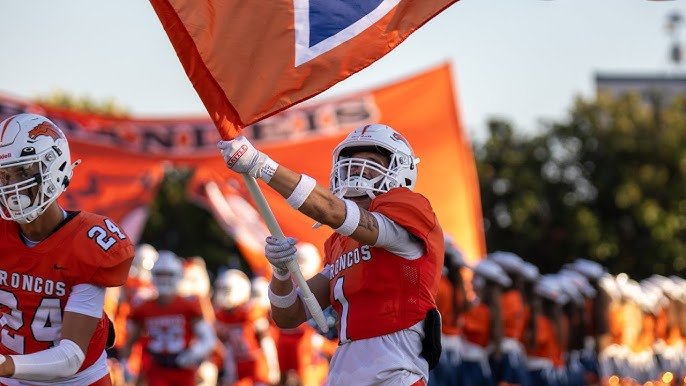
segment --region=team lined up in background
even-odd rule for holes
[[[199,385],[322,385],[326,377],[329,360],[338,344],[333,327],[328,336],[320,335],[313,324],[304,324],[294,329],[278,329],[269,318],[270,303],[267,294],[268,280],[261,277],[250,279],[242,270],[230,269],[220,272],[212,282],[201,257],[182,259],[167,251],[158,251],[149,244],[138,245],[129,280],[123,287],[110,289],[106,308],[117,329],[117,341],[109,353],[114,384],[165,385],[184,377],[197,377]],[[176,357],[199,340],[192,328],[188,329],[199,317],[211,323],[217,338],[215,345],[195,361],[196,365],[180,366]],[[313,244],[301,243],[299,247],[298,257],[304,276],[311,277],[319,271],[321,260]],[[165,306],[157,307],[161,285],[167,291],[168,278],[173,278],[174,295]],[[170,258],[175,259],[179,264],[168,264]],[[329,321],[332,327],[336,320],[330,315]],[[140,339],[131,336],[132,329]]]
[[[652,276],[638,283],[624,274],[612,276],[598,263],[583,259],[567,264],[558,273],[541,275],[536,267],[513,253],[496,251],[472,266],[468,265],[451,241],[447,239],[444,267],[437,303],[442,315],[443,351],[439,365],[431,373],[429,385],[667,385],[683,384],[686,376],[686,353],[683,342],[686,335],[686,280],[676,277]],[[325,311],[331,326],[329,334],[320,334],[313,322],[289,330],[277,328],[269,318],[268,281],[261,277],[250,278],[242,271],[230,269],[218,274],[212,284],[202,258],[179,259],[167,251],[159,253],[151,245],[139,245],[127,285],[110,293],[108,310],[117,327],[117,342],[110,354],[115,384],[168,384],[167,380],[185,376],[196,377],[201,385],[321,385],[325,382],[329,360],[337,346],[335,316],[330,309]],[[180,367],[174,357],[202,338],[191,329],[170,335],[170,324],[192,326],[199,317],[214,327],[217,343],[196,359],[197,366]],[[298,247],[298,260],[305,277],[311,277],[321,269],[321,259],[314,245],[302,243]],[[155,307],[157,288],[166,286],[173,277],[174,297],[167,307]],[[158,255],[171,255],[179,264],[163,263]],[[131,337],[132,326],[141,338]],[[165,329],[155,327],[166,322]]]

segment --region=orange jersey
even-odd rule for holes
[[[668,337],[668,326],[669,328],[668,312],[667,308],[661,307],[656,318],[655,323],[655,331],[656,339],[666,341]]]
[[[622,339],[624,324],[624,315],[623,308],[619,305],[615,303],[610,305],[610,308],[608,313],[609,329],[610,334],[612,343],[617,344],[622,344]]]
[[[129,317],[133,321],[142,327],[142,336],[147,337],[145,341],[145,349],[152,354],[167,355],[177,354],[187,348],[193,337],[192,325],[194,321],[202,319],[202,313],[200,303],[196,297],[185,297],[177,296],[168,304],[159,304],[156,298],[145,301],[133,308]]]
[[[231,310],[222,309],[215,311],[215,327],[218,339],[223,343],[227,353],[227,359],[235,361],[236,373],[236,379],[248,378],[263,381],[268,381],[268,370],[266,360],[260,346],[255,325],[258,320],[266,317],[265,312],[249,303]]]
[[[678,326],[673,326],[668,329],[667,345],[674,345],[682,342],[683,338],[681,334],[680,330]]]
[[[132,308],[145,300],[150,299],[154,293],[154,288],[149,281],[144,281],[135,277],[129,276],[121,290],[120,296],[113,319],[116,336],[115,347],[119,348],[124,346],[127,339],[126,322],[128,319]]]
[[[19,226],[15,222],[0,220],[0,310],[2,317],[2,331],[0,339],[0,354],[28,354],[48,349],[60,340],[63,312],[74,285],[89,284],[104,287],[120,286],[125,282],[134,253],[134,247],[124,233],[109,218],[85,212],[71,213],[69,218],[47,238],[32,248],[27,247],[21,239]],[[90,366],[102,355],[108,336],[109,321],[104,313],[98,324],[87,349],[81,370]]]
[[[501,298],[501,305],[503,324],[503,336],[521,341],[523,336],[524,331],[526,324],[525,309],[522,297],[519,291],[515,289],[511,289],[502,293]]]
[[[384,249],[362,244],[351,238],[335,233],[325,242],[326,262],[332,273],[330,281],[330,302],[340,317],[339,338],[343,342],[380,336],[408,328],[424,319],[428,310],[435,307],[435,298],[443,265],[444,247],[443,232],[427,199],[405,188],[396,188],[374,198],[368,210],[383,214],[405,229],[423,243],[425,248],[424,255],[414,260],[409,260],[393,254]]]
[[[442,316],[442,333],[448,335],[460,335],[463,321],[463,316],[455,308],[453,297],[456,291],[453,285],[448,279],[447,277],[443,276],[440,281],[438,293],[436,297],[436,305]],[[466,300],[463,296],[458,299],[458,307],[464,304]]]
[[[653,314],[649,313],[644,313],[642,321],[642,326],[640,334],[633,348],[635,352],[639,352],[650,349],[655,341],[655,326],[656,318]]]
[[[277,338],[276,342],[279,364],[279,368],[282,373],[287,373],[290,371],[295,371],[301,380],[302,385],[306,386],[313,385],[323,385],[328,371],[328,360],[333,354],[337,347],[337,343],[318,334],[314,328],[307,323],[303,323],[299,327],[292,329],[280,329]]]
[[[545,358],[551,359],[556,366],[558,366],[563,363],[561,348],[556,336],[553,324],[546,316],[538,315],[536,321],[537,325],[536,336],[536,348],[527,348],[527,356]]]
[[[487,305],[482,303],[479,303],[466,312],[464,318],[464,326],[462,332],[465,339],[470,342],[480,346],[485,347],[490,343],[490,327],[491,323],[490,318],[490,311]]]

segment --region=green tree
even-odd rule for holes
[[[490,135],[486,142],[475,150],[482,193],[482,202],[489,250],[510,250],[535,263],[545,271],[553,271],[577,257],[589,257],[617,272],[623,271],[639,278],[655,273],[669,274],[686,272],[686,189],[682,181],[686,175],[686,100],[677,100],[665,108],[657,97],[650,103],[642,102],[638,95],[627,95],[618,99],[602,96],[596,100],[577,99],[566,121],[547,124],[543,133],[530,137],[517,136],[507,122],[495,120],[489,123]]]
[[[192,169],[169,169],[166,174],[157,194],[149,209],[149,216],[141,238],[140,242],[150,244],[159,249],[171,250],[181,257],[202,256],[206,263],[209,272],[216,273],[220,267],[226,266],[250,272],[249,268],[241,256],[234,242],[217,223],[211,213],[187,200],[186,195],[186,185],[193,173]]]
[[[113,98],[109,97],[102,100],[98,100],[87,95],[79,96],[63,91],[58,90],[42,95],[40,95],[34,100],[39,104],[46,106],[66,109],[83,112],[102,115],[108,117],[127,117],[129,113],[127,108],[121,105]]]

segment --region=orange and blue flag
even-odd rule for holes
[[[186,72],[213,120],[224,138],[234,138],[242,128],[318,94],[384,56],[423,24],[458,0],[196,0],[150,0]]]

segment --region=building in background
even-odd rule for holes
[[[650,103],[657,98],[662,102],[668,104],[677,96],[686,97],[686,74],[624,74],[597,73],[595,78],[596,84],[596,91],[598,95],[608,93],[615,97],[619,97],[624,94],[629,93],[638,93],[645,103]]]
[[[597,95],[608,93],[616,98],[628,93],[638,93],[643,101],[648,104],[658,101],[663,104],[670,104],[676,96],[686,97],[686,73],[683,66],[683,47],[680,35],[683,27],[683,17],[677,10],[668,14],[665,28],[671,40],[668,53],[671,69],[663,73],[649,74],[635,74],[597,73],[595,78]]]

